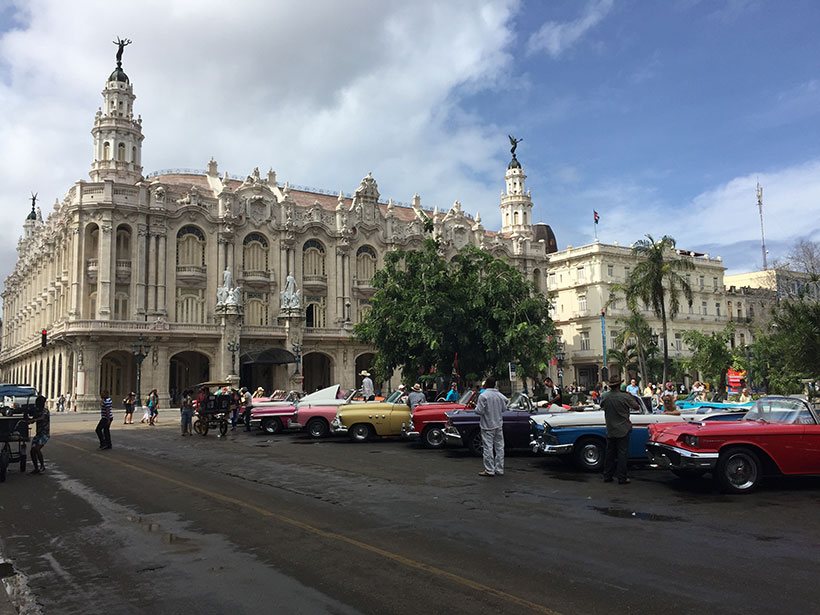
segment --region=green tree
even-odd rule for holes
[[[621,328],[615,338],[614,342],[616,346],[625,349],[629,344],[634,350],[638,365],[638,371],[643,382],[648,378],[648,374],[646,362],[646,352],[651,343],[651,329],[647,321],[640,313],[635,310],[630,310],[630,314],[625,318],[619,318],[616,322]]]
[[[669,368],[668,337],[668,320],[673,320],[679,314],[682,295],[690,306],[693,300],[693,294],[690,286],[681,272],[694,269],[694,265],[688,259],[677,256],[675,251],[676,243],[672,237],[664,236],[657,242],[651,235],[646,235],[646,239],[639,240],[632,247],[633,254],[638,257],[638,262],[632,270],[624,285],[613,286],[613,292],[624,294],[629,309],[634,312],[639,310],[639,302],[649,307],[662,322],[663,352],[663,381],[667,380]]]
[[[408,378],[433,372],[448,378],[452,372],[456,355],[460,374],[505,373],[507,361],[517,361],[523,376],[534,377],[546,367],[548,359],[554,354],[553,343],[548,341],[555,328],[549,317],[547,300],[512,266],[473,246],[465,247],[449,262],[441,256],[439,243],[428,238],[419,250],[389,252],[385,259],[385,266],[374,275],[373,284],[376,290],[368,317],[354,329],[358,339],[375,347],[377,352],[373,370],[384,379],[400,366]]]
[[[713,383],[717,383],[716,390],[721,396],[725,394],[727,381],[727,372],[736,362],[735,355],[729,345],[730,341],[734,335],[734,325],[730,323],[723,330],[709,334],[695,330],[685,331],[682,338],[692,351],[692,355],[687,361],[691,368],[702,373],[704,379]]]

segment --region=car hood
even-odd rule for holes
[[[701,436],[713,436],[717,437],[759,433],[779,424],[752,420],[726,421],[708,421],[700,422],[696,420],[680,423],[655,425],[650,428],[650,439],[657,440],[661,438],[665,440],[671,438],[675,439],[682,434],[689,434]]]

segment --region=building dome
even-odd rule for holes
[[[26,220],[37,220],[37,215],[34,206],[32,206],[32,208],[29,214],[27,215]]]
[[[520,169],[522,168],[520,163],[515,156],[514,154],[512,159],[508,165],[508,170],[511,169]]]
[[[108,81],[117,81],[127,83],[129,83],[129,78],[119,65],[111,74],[108,79]]]

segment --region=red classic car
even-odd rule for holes
[[[647,452],[651,461],[658,466],[669,468],[679,476],[698,476],[711,472],[724,490],[731,493],[748,493],[756,488],[766,475],[820,475],[820,418],[815,408],[804,399],[795,397],[767,396],[758,400],[741,421],[650,425]]]
[[[442,448],[445,444],[444,429],[447,419],[445,413],[450,411],[470,409],[474,408],[477,397],[475,391],[471,389],[464,392],[457,402],[446,402],[424,403],[417,406],[412,414],[410,423],[403,435],[411,438],[420,436],[422,445],[427,448]]]

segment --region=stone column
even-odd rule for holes
[[[98,262],[97,312],[96,319],[105,320],[110,320],[111,316],[111,301],[112,271],[114,267],[114,263],[112,257],[112,226],[110,221],[103,221],[100,226],[100,240]]]
[[[148,281],[147,286],[147,315],[155,315],[157,308],[157,295],[156,291],[157,271],[157,243],[156,239],[157,233],[149,228],[148,235],[148,266],[147,277]]]
[[[79,227],[72,228],[71,239],[71,261],[73,268],[70,273],[70,291],[69,318],[74,319],[79,318],[81,313],[81,298],[80,285],[84,272],[84,259],[80,247],[80,231]]]
[[[343,260],[344,250],[341,248],[337,248],[336,252],[335,267],[335,303],[334,308],[336,312],[335,316],[338,322],[343,322],[345,317],[344,312],[344,295],[343,272]]]
[[[146,259],[148,232],[147,226],[143,224],[139,224],[137,230],[137,236],[135,244],[132,248],[132,289],[136,290],[132,296],[134,299],[130,310],[133,318],[138,321],[145,313],[146,309],[146,281],[147,283]]]
[[[167,315],[166,296],[166,280],[168,273],[166,267],[167,254],[166,237],[166,233],[162,233],[157,236],[157,304],[157,313],[164,316]]]

